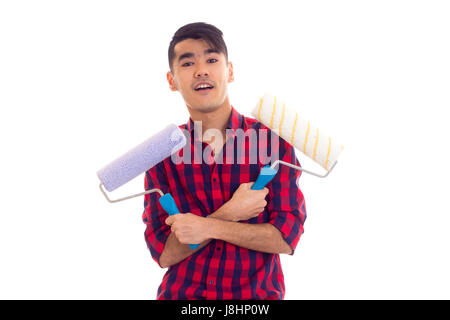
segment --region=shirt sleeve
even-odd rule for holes
[[[303,226],[306,219],[306,215],[305,200],[303,194],[298,186],[298,181],[302,172],[284,165],[280,164],[278,170],[277,174],[268,186],[269,190],[268,208],[269,212],[269,222],[277,228],[281,233],[284,239],[290,246],[292,250],[292,256],[304,230]],[[282,139],[280,139],[280,150],[283,143],[286,151],[280,160],[300,166],[298,159],[296,157],[294,148]]]
[[[145,236],[145,240],[152,257],[158,264],[161,268],[160,257],[163,251],[167,239],[170,234],[170,227],[165,222],[169,215],[161,206],[158,200],[160,196],[156,191],[155,193],[146,194],[144,198],[144,211],[142,217],[143,221],[146,225]],[[160,189],[165,194],[169,192],[168,184],[164,168],[164,164],[162,162],[146,171],[144,183],[146,191],[156,188]]]

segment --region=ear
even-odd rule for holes
[[[234,78],[233,65],[231,61],[229,61],[228,64],[228,83],[230,83],[234,81]]]
[[[171,71],[170,71],[168,72],[167,73],[167,79],[169,84],[169,88],[173,91],[177,91],[178,90],[176,86],[176,84],[174,80],[174,78]]]

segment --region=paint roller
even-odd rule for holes
[[[180,211],[170,193],[165,194],[159,189],[155,188],[144,192],[113,200],[109,198],[104,189],[110,192],[118,188],[159,163],[172,154],[183,148],[186,143],[186,138],[180,128],[174,124],[170,124],[164,129],[157,133],[107,165],[96,173],[101,182],[99,186],[101,191],[109,202],[114,203],[140,196],[156,192],[160,195],[159,202],[165,211],[170,215],[178,214]],[[200,244],[190,244],[190,249],[196,249]]]
[[[340,144],[309,121],[300,117],[294,109],[287,107],[285,103],[276,97],[270,94],[265,94],[258,102],[251,114],[260,122],[273,131],[297,149],[301,151],[307,156],[320,165],[326,170],[326,174],[319,174],[280,160],[276,160],[270,167],[267,165],[261,169],[257,179],[251,189],[256,190],[262,189],[273,179],[277,172],[276,165],[281,164],[314,175],[321,178],[325,178],[330,173],[337,163],[337,159],[344,147]]]

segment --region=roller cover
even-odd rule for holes
[[[154,135],[112,162],[97,172],[99,178],[107,191],[112,191],[126,183],[165,159],[182,148],[186,143],[186,139],[182,131],[176,125],[172,124]]]
[[[293,146],[315,161],[328,171],[337,159],[344,147],[309,121],[303,118],[293,109],[288,107],[279,97],[269,94],[265,94],[258,102],[251,114],[261,123],[268,127]]]

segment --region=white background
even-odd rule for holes
[[[334,171],[325,180],[303,174],[300,184],[306,199],[308,216],[303,234],[294,256],[281,255],[286,285],[286,299],[450,299],[450,207],[448,203],[449,166],[450,46],[450,5],[446,1],[227,1],[216,2],[182,1],[0,1],[0,137],[2,154],[0,160],[0,299],[154,299],[164,273],[151,258],[144,241],[143,200],[137,199],[110,205],[99,192],[96,171],[118,156],[171,123],[185,123],[189,115],[179,93],[170,91],[166,80],[168,46],[174,32],[184,24],[201,21],[213,24],[223,31],[235,73],[235,82],[229,86],[230,101],[237,110],[248,116],[261,95],[266,91],[282,96],[289,105],[341,141],[345,148]],[[142,175],[112,194],[117,197],[144,190]],[[315,165],[298,152],[298,156],[304,167]]]

